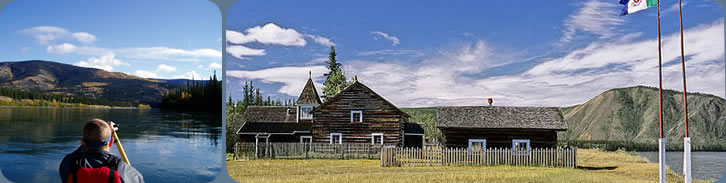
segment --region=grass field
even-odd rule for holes
[[[658,182],[658,165],[647,162],[641,158],[627,152],[606,152],[590,149],[578,149],[578,169],[511,166],[456,166],[420,167],[380,167],[379,160],[262,160],[228,161],[227,166],[230,176],[241,182],[442,182],[581,182],[626,182],[630,183],[645,182]],[[683,182],[683,178],[670,171],[667,176],[668,182]],[[710,182],[701,180],[693,182]]]

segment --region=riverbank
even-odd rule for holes
[[[26,107],[49,108],[86,108],[109,109],[150,109],[151,107],[145,104],[141,104],[135,107],[127,106],[119,106],[97,105],[91,105],[80,103],[64,103],[55,101],[37,100],[23,99],[19,100],[13,99],[8,97],[0,96],[0,107]]]
[[[512,166],[449,166],[427,167],[380,167],[379,160],[263,160],[227,161],[227,168],[230,176],[239,181],[251,182],[392,182],[547,182],[658,182],[658,165],[647,161],[633,153],[621,151],[615,152],[608,152],[592,149],[578,149],[578,168],[559,168]],[[667,176],[668,182],[684,182],[682,177],[669,170]],[[697,180],[693,182],[712,182],[703,180]]]

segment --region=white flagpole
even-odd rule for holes
[[[663,120],[662,87],[662,67],[661,42],[660,19],[660,0],[658,0],[657,7],[658,34],[658,46],[659,82],[659,125],[660,129],[659,148],[659,183],[666,183],[666,172],[665,168],[666,164],[665,159],[665,140],[663,137]]]
[[[682,11],[681,0],[679,0],[679,11],[680,23],[681,45],[681,62],[682,66],[683,88],[683,98],[684,120],[684,128],[685,134],[684,138],[683,167],[684,183],[691,183],[691,176],[692,178],[691,169],[691,147],[690,138],[688,134],[688,117],[687,102],[686,79],[685,67],[684,48],[684,39],[683,30],[682,15]]]

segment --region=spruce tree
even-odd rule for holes
[[[326,78],[324,83],[323,92],[326,98],[332,97],[338,94],[340,89],[347,87],[350,84],[346,80],[345,75],[342,70],[342,64],[337,62],[335,48],[331,45],[329,56],[329,61],[326,61],[328,70],[330,72],[323,74]]]

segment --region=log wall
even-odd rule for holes
[[[486,148],[512,148],[512,139],[530,139],[530,148],[549,148],[556,147],[557,141],[557,134],[555,130],[518,129],[484,129],[462,128],[441,128],[441,131],[444,138],[443,143],[446,147],[468,147],[468,139],[486,139]]]
[[[330,133],[342,133],[343,137],[343,143],[371,143],[371,133],[384,133],[384,144],[393,145],[401,145],[404,124],[406,120],[401,114],[398,109],[370,90],[360,85],[355,84],[350,88],[345,90],[326,104],[319,106],[314,113],[314,120],[312,130],[313,142],[318,143],[329,143],[330,139]],[[361,110],[363,114],[363,122],[359,123],[355,123],[351,122],[351,111]]]

